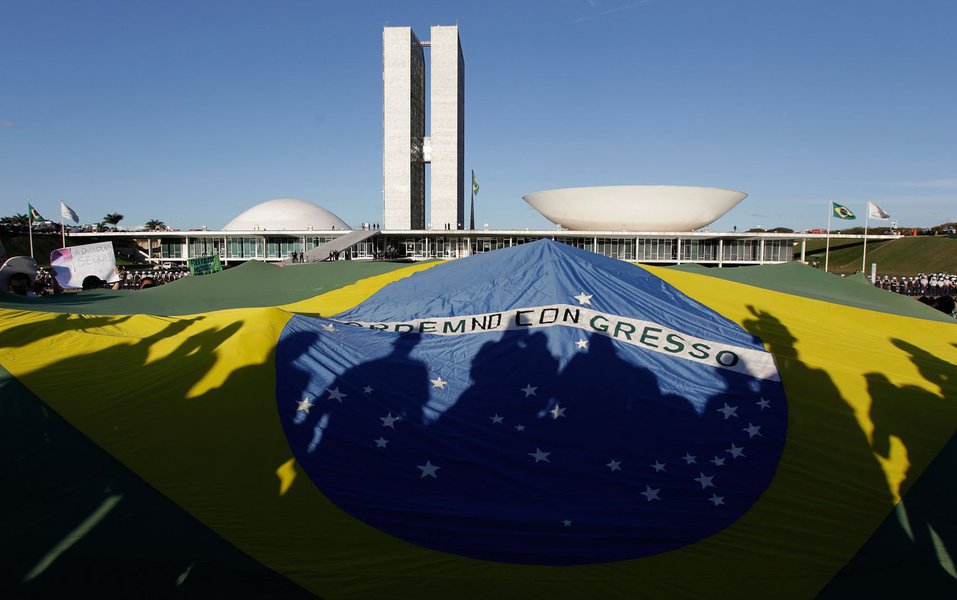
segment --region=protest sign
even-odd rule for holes
[[[92,275],[110,284],[119,280],[119,274],[116,267],[115,255],[112,243],[108,241],[99,243],[62,248],[52,251],[50,258],[50,263],[55,273],[56,279],[64,289],[75,289],[82,288],[84,279]]]
[[[205,275],[221,271],[222,269],[220,258],[218,255],[206,256],[187,259],[190,271],[190,275]]]

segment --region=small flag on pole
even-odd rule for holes
[[[31,205],[33,204],[28,203],[28,207],[29,217],[31,221],[38,222],[42,222],[47,220]]]
[[[475,176],[474,171],[472,171],[472,190],[473,194],[478,194],[479,190],[479,184],[476,179]]]
[[[67,220],[71,220],[75,223],[79,224],[79,218],[76,212],[71,208],[63,202],[61,200],[60,205],[61,215],[62,219]]]
[[[889,219],[890,215],[880,207],[874,203],[868,200],[868,214],[870,219],[883,220]]]
[[[833,209],[833,213],[836,218],[841,219],[848,220],[857,219],[853,212],[846,207],[842,205],[832,201]]]

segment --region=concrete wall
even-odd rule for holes
[[[423,229],[425,225],[425,167],[421,159],[421,145],[425,132],[425,82],[424,53],[418,40],[409,27],[385,27],[383,34],[383,228],[396,230]]]
[[[464,178],[464,64],[457,26],[432,26],[431,31],[430,72],[430,125],[431,147],[430,222],[433,229],[444,229],[447,223],[454,229],[467,226],[465,211]]]

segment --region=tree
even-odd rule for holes
[[[144,224],[146,228],[151,231],[165,230],[167,229],[166,225],[163,221],[155,219],[151,219]]]
[[[116,230],[118,223],[125,217],[121,214],[117,213],[112,213],[106,215],[103,219],[103,223],[111,226]]]
[[[25,231],[29,225],[29,219],[27,214],[18,213],[10,216],[0,218],[0,226],[3,226],[5,229],[13,231]]]

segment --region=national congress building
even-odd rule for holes
[[[802,259],[806,240],[821,234],[717,233],[704,229],[746,197],[741,191],[685,186],[602,186],[530,192],[523,199],[557,226],[555,230],[476,230],[465,210],[465,144],[465,64],[457,26],[432,26],[429,41],[420,40],[409,26],[383,28],[382,223],[350,226],[325,208],[300,199],[276,199],[249,208],[218,231],[118,232],[109,235],[136,238],[147,251],[148,261],[176,263],[203,256],[218,255],[225,264],[249,260],[286,261],[302,252],[308,261],[335,259],[452,259],[547,238],[623,260],[667,264],[694,262],[720,266],[785,262],[793,259],[798,242]],[[426,168],[431,169],[427,209]],[[103,236],[95,233],[70,236]]]

